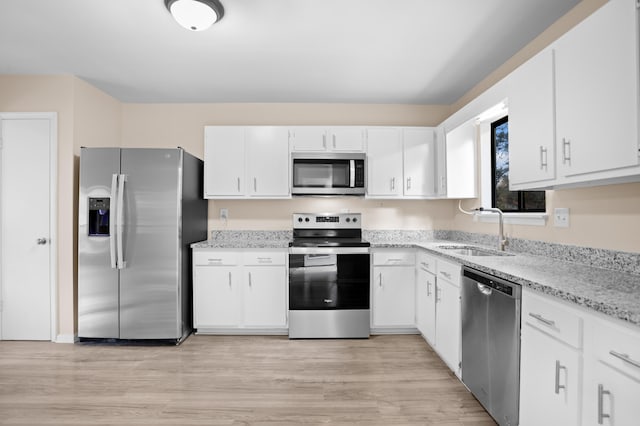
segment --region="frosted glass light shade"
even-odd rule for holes
[[[205,30],[222,18],[224,11],[222,5],[216,0],[165,0],[165,4],[168,9],[176,21],[183,27],[192,31],[200,31]]]

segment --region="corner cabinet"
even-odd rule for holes
[[[367,198],[388,198],[417,199],[432,198],[436,196],[435,177],[436,144],[434,129],[429,127],[385,128],[367,128]]]
[[[204,147],[205,191],[204,198],[290,198],[288,133],[286,128],[277,126],[206,126]]]
[[[470,121],[450,130],[440,126],[435,129],[435,141],[436,163],[434,167],[435,183],[435,198],[475,198],[477,194],[476,159],[476,126]]]
[[[195,248],[193,259],[193,317],[194,327],[198,333],[246,334],[250,333],[285,334],[287,330],[287,252],[283,250],[236,250]]]
[[[640,181],[639,118],[640,70],[639,66],[640,48],[638,2],[633,0],[610,0],[546,49],[521,66],[509,76],[509,98],[511,185],[513,190],[581,186]]]

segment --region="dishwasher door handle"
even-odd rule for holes
[[[485,285],[480,283],[477,283],[477,287],[479,291],[483,294],[487,296],[489,296],[491,295],[493,291],[491,287]]]

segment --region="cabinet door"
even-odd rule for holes
[[[382,128],[378,129],[367,129],[367,196],[397,197],[402,195],[402,160],[403,160],[401,135],[399,129],[391,128]]]
[[[460,374],[460,355],[461,333],[461,319],[460,288],[445,280],[438,278],[436,284],[436,349],[439,354],[445,363],[458,375]]]
[[[525,324],[522,329],[521,346],[520,387],[520,424],[524,426],[549,425],[553,424],[570,426],[579,424],[580,399],[582,370],[580,352],[546,335],[529,324]]]
[[[194,286],[193,290],[194,328],[219,327],[238,327],[241,322],[241,296],[238,269],[234,267],[203,266],[194,268]]]
[[[245,136],[246,140],[247,190],[248,195],[256,197],[289,197],[289,176],[288,133],[286,128],[271,126],[257,126],[255,127],[247,127]]]
[[[244,196],[245,158],[244,131],[243,127],[229,126],[206,126],[205,131],[204,160],[205,178],[205,198],[227,197]]]
[[[378,267],[374,268],[374,296],[373,323],[374,327],[411,327],[415,326],[415,267],[411,266],[393,266],[389,267]]]
[[[585,384],[585,396],[583,422],[584,425],[626,426],[637,425],[640,417],[640,406],[639,402],[640,388],[640,383],[637,379],[623,373],[601,362],[596,362],[593,369],[593,374]]]
[[[638,47],[637,20],[638,14],[636,2],[629,0],[611,0],[558,40],[555,46],[556,80],[558,164],[561,175],[568,176],[638,165]]]
[[[291,151],[325,151],[328,147],[327,134],[324,127],[309,126],[307,127],[297,127],[289,129],[289,134]]]
[[[473,121],[469,121],[446,133],[445,141],[446,153],[446,179],[447,189],[446,193],[448,198],[476,198],[476,134],[477,130]]]
[[[435,290],[435,275],[428,271],[423,266],[419,266],[417,270],[416,279],[416,324],[418,329],[431,345],[435,345]]]
[[[364,130],[360,127],[350,127],[338,127],[329,129],[328,134],[328,145],[331,150],[335,151],[364,152]]]
[[[525,188],[526,184],[555,179],[555,143],[553,53],[552,49],[545,49],[514,71],[508,78],[509,112],[509,185],[518,185],[518,189]]]
[[[436,151],[436,167],[435,165],[436,173],[436,195],[441,198],[446,197],[447,193],[447,183],[446,178],[447,174],[446,165],[446,143],[444,127],[441,126],[435,129]]]
[[[415,129],[403,129],[403,155],[404,177],[404,195],[411,197],[420,197],[433,196],[435,192],[435,148],[434,131],[430,128],[419,128]]]
[[[285,266],[271,266],[259,267],[245,267],[244,306],[244,325],[248,327],[286,327],[286,314],[287,310],[286,297],[287,272]]]

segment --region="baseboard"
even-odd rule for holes
[[[58,335],[57,335],[54,341],[56,343],[68,343],[72,344],[75,343],[76,337],[74,334],[60,334]]]

